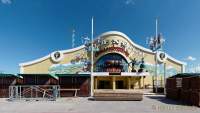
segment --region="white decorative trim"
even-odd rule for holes
[[[169,59],[175,62],[183,65],[187,65],[187,63],[180,61],[172,57],[168,54],[166,52],[168,59]]]
[[[115,34],[123,37],[128,40],[131,44],[137,48],[150,53],[154,53],[152,50],[145,48],[135,43],[125,34],[121,32],[117,31],[110,31],[103,33],[96,38],[100,38],[103,37],[107,35],[111,35]]]
[[[22,67],[20,67],[20,74],[23,74],[24,72],[24,68]]]
[[[128,36],[121,32],[117,31],[109,31],[104,33],[103,33],[96,38],[96,39],[99,38],[100,38],[107,35],[111,35],[116,34],[114,35],[119,35],[127,39],[131,44],[137,48],[149,53],[156,54],[156,53],[151,50],[141,46],[133,42]],[[22,66],[26,66],[34,64],[40,62],[49,58],[50,58],[50,54],[46,56],[35,60],[29,62],[21,63],[19,64],[20,68]],[[64,54],[67,53],[73,52],[84,48],[85,46],[83,45],[81,46],[80,46],[76,48],[66,50],[62,50],[62,51]],[[183,65],[187,65],[186,63],[178,60],[172,57],[167,54],[168,58],[169,59],[179,64]]]
[[[149,76],[151,74],[148,72],[141,72],[143,73],[134,72],[136,73],[132,72],[123,72],[122,71],[121,76]]]
[[[85,48],[85,45],[81,45],[81,46],[75,48],[64,50],[61,51],[64,53],[64,54],[72,52]]]
[[[90,74],[92,72],[80,72],[77,74]]]
[[[91,75],[94,76],[109,76],[109,72],[95,72]]]
[[[44,57],[31,61],[23,63],[20,63],[19,66],[21,67],[22,66],[26,66],[31,65],[37,63],[38,63],[47,59],[51,57],[51,54],[47,55]],[[84,48],[86,46],[83,45],[81,46],[79,46],[79,47],[67,50],[62,50],[60,51],[64,54],[76,51]]]

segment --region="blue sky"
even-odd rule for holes
[[[146,47],[146,38],[155,35],[155,19],[159,18],[159,32],[161,32],[166,40],[164,47],[165,51],[177,59],[196,65],[200,64],[200,53],[199,51],[200,43],[200,0],[0,0],[0,53],[1,51],[0,60],[0,70],[9,73],[19,73],[18,63],[24,62],[36,59],[44,56],[56,50],[70,49],[72,44],[71,43],[72,30],[75,29],[75,45],[77,46],[81,45],[80,37],[86,35],[90,36],[91,17],[94,16],[94,26],[95,36],[107,31],[114,30],[120,31],[126,34],[136,43]]]

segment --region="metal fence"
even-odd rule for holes
[[[58,85],[11,85],[13,86],[9,86],[9,100],[13,101],[14,100],[27,100],[25,101],[34,100],[48,100],[55,101],[59,96],[60,98],[60,86]]]

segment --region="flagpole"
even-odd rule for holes
[[[155,57],[156,55],[155,62],[155,70],[156,82],[156,86],[155,91],[157,94],[158,90],[158,81],[157,68],[157,51],[156,49],[156,53]],[[156,17],[156,39],[158,39],[158,21]],[[156,48],[157,48],[157,47],[156,46]]]
[[[93,63],[94,65],[93,58],[93,35],[94,33],[93,28],[94,30],[93,25],[93,18],[92,16],[91,25],[91,96],[93,96],[94,83],[93,70]]]

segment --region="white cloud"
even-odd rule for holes
[[[189,56],[184,60],[191,61],[195,61],[197,59],[195,57]]]
[[[11,4],[13,2],[10,0],[0,0],[2,2],[0,3],[7,4]]]
[[[135,5],[135,1],[133,0],[126,0],[125,3],[127,5]]]

